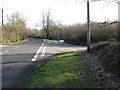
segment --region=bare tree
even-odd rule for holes
[[[120,0],[89,0],[91,2],[99,1],[112,2],[120,2]],[[85,2],[88,0],[82,0],[83,1],[79,0],[74,0],[76,1],[80,2],[78,1]]]
[[[20,39],[20,33],[21,35],[24,34],[24,32],[23,28],[26,27],[26,22],[25,24],[26,20],[21,16],[21,13],[20,15],[17,11],[15,14],[14,12],[11,16],[7,17],[8,21],[6,24],[7,27],[10,32],[16,32],[18,37],[17,37],[19,42]],[[23,36],[24,36],[25,35],[23,35]]]
[[[52,19],[50,17],[50,10],[48,10],[48,11],[45,15],[43,11],[42,13],[42,27],[46,35],[46,38],[49,38],[49,32],[51,29],[53,20],[52,22]]]

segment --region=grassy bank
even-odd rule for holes
[[[100,85],[97,82],[95,77],[91,74],[90,70],[90,66],[85,63],[84,62],[82,56],[79,54],[82,52],[74,52],[70,53],[61,55],[55,57],[42,67],[38,69],[34,72],[27,78],[22,86],[22,88],[96,88]]]
[[[29,40],[30,39],[25,39],[23,40],[11,42],[5,42],[5,41],[1,43],[0,44],[5,45],[12,44],[16,44],[24,42]]]
[[[59,41],[55,40],[43,39],[43,43],[48,44],[53,44],[60,45],[61,43]]]
[[[43,39],[43,43],[48,44],[60,45],[64,45],[62,44],[67,45],[66,43],[57,41],[58,40],[55,40]]]

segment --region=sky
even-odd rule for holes
[[[61,22],[61,23],[66,25],[70,25],[78,23],[85,23],[87,20],[87,6],[86,2],[83,2],[84,0],[50,0],[0,0],[0,8],[4,7],[4,19],[6,22],[6,18],[7,14],[9,16],[13,13],[18,12],[22,14],[23,16],[27,21],[27,27],[31,28],[35,28],[39,29],[41,25],[39,25],[41,22],[42,11],[47,12],[47,10],[50,10],[51,14],[51,19],[55,21],[56,22]],[[118,19],[118,4],[116,3],[110,3],[102,1],[97,1],[93,2],[90,2],[90,21],[104,22],[104,21],[108,20],[113,21]],[[0,13],[0,17],[1,19],[1,15]]]

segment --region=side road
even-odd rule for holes
[[[39,39],[30,39],[30,41],[29,41],[15,45],[9,45],[3,48],[2,51],[2,80],[2,88],[16,88],[20,87],[26,77],[35,69],[39,67],[45,63],[51,56],[52,55],[54,56],[56,54],[64,53],[73,51],[84,50],[87,48],[85,47],[73,46],[66,45],[68,46],[58,45],[53,45],[43,44],[41,40]]]
[[[47,48],[46,49],[44,52],[45,53],[44,56],[45,57],[56,54],[57,52],[57,54],[62,53],[70,52],[75,51],[82,51],[87,49],[87,47],[80,46],[70,45],[54,45],[50,44],[46,44],[43,46]]]

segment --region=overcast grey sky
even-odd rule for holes
[[[4,18],[5,20],[7,15],[9,16],[13,13],[17,11],[21,13],[27,20],[27,26],[31,28],[35,28],[35,24],[41,21],[41,15],[42,11],[47,11],[49,8],[51,11],[51,18],[55,21],[61,21],[63,25],[64,24],[70,24],[81,23],[85,23],[87,19],[86,20],[87,11],[86,2],[82,2],[82,0],[80,0],[76,2],[75,0],[0,0],[0,8],[2,8],[3,1],[4,1]],[[118,4],[116,3],[110,3],[102,1],[98,1],[94,2],[90,2],[90,19],[91,21],[95,21],[102,22],[109,19],[109,20],[113,21],[118,19]]]

